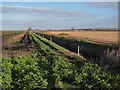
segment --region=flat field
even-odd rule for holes
[[[24,56],[28,54],[29,52],[30,54],[31,49],[27,49],[29,48],[24,44],[21,44],[20,41],[21,39],[24,35],[26,31],[19,31],[15,30],[17,31],[2,31],[2,43],[1,41],[2,45],[2,56],[0,52],[0,55],[3,57],[14,57],[19,55],[23,55]]]
[[[66,37],[75,38],[82,40],[93,41],[91,42],[105,43],[118,44],[118,32],[116,31],[107,31],[109,32],[105,31],[45,31],[47,32],[43,32],[45,33],[53,35],[57,35]]]
[[[25,32],[14,32],[10,31],[12,32],[3,32],[2,39],[2,59],[0,62],[0,68],[2,68],[2,77],[0,72],[0,78],[2,78],[2,83],[0,83],[0,87],[1,86],[1,84],[3,89],[12,88],[30,89],[43,88],[89,88],[87,89],[96,88],[120,88],[120,83],[119,66],[120,66],[117,60],[115,62],[113,54],[109,56],[109,52],[107,53],[108,59],[105,55],[105,59],[103,56],[102,58],[103,61],[95,59],[96,60],[95,62],[89,59],[85,59],[84,56],[78,55],[66,49],[44,37],[40,36],[40,34],[39,33],[35,33],[31,31]],[[89,50],[91,47],[90,48],[84,44],[85,45],[82,49],[85,47],[87,48],[86,52],[84,48],[83,52],[84,50],[86,53],[91,52],[89,54],[97,50],[97,54],[98,52],[101,52],[95,48],[91,48],[93,49]],[[61,35],[66,35],[62,31]],[[66,37],[68,33],[68,37],[71,34],[67,32]]]

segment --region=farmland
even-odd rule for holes
[[[63,46],[53,42],[57,40],[60,42],[64,45],[66,46],[65,42],[66,44],[67,42],[67,46],[72,42],[79,43],[68,38],[63,38],[59,37],[59,39],[57,39],[57,35],[53,37],[53,40],[47,39],[48,35],[41,33],[29,31],[27,32],[23,32],[15,34],[8,32],[8,34],[3,34],[3,46],[2,69],[2,88],[5,89],[13,88],[16,89],[29,89],[50,88],[92,88],[96,89],[101,88],[120,88],[120,74],[118,67],[115,68],[114,66],[107,70],[100,65],[96,62],[91,62],[90,57],[86,59],[85,57],[84,59],[84,54],[81,56],[82,55],[77,55],[76,52],[71,52],[71,48],[70,50]],[[98,47],[99,45],[98,46],[84,42],[79,42],[83,45],[84,43],[83,50],[82,52],[83,54],[86,48],[84,48],[85,47],[94,47],[92,46]],[[8,40],[6,44],[5,41],[10,35],[13,39],[12,41]],[[4,55],[5,51],[3,51],[7,48],[8,49],[7,54]],[[65,40],[67,41],[63,42],[58,40]],[[102,48],[107,46],[100,46]],[[16,54],[12,52],[14,52],[15,50]],[[27,53],[24,55],[25,51]],[[11,50],[11,56],[10,54],[9,56]],[[88,53],[87,50],[86,53]],[[69,32],[68,35],[70,34]],[[54,37],[56,38],[55,40]],[[25,48],[22,47],[24,46]]]
[[[107,31],[109,32],[105,31],[62,31],[58,30],[60,31],[48,31],[43,33],[45,33],[53,35],[55,35],[67,37],[74,38],[78,39],[85,40],[93,42],[104,43],[109,43],[118,44],[118,32],[116,31]]]
[[[102,90],[106,89],[110,90],[111,89],[120,90],[120,36],[118,12],[120,8],[118,2],[94,2],[95,0],[92,2],[79,2],[80,0],[73,1],[71,0],[67,0],[64,2],[60,1],[54,2],[50,1],[40,2],[31,2],[31,0],[27,2],[18,1],[16,2],[4,2],[0,4],[1,10],[1,26],[0,31],[3,33],[0,33],[0,79],[0,89],[5,90],[40,90],[44,89],[49,90],[75,90],[73,89],[82,90],[82,89],[89,90]]]
[[[73,36],[75,32],[77,38],[77,36],[79,36],[80,31],[47,31],[49,32],[45,31],[40,31],[42,32],[35,32],[38,34],[45,37],[46,38],[50,40],[52,37],[52,41],[64,47],[73,52],[78,53],[78,45],[80,48],[80,54],[86,58],[94,63],[96,63],[100,65],[102,67],[106,67],[107,65],[111,67],[115,66],[117,69],[119,67],[116,67],[116,64],[120,62],[119,59],[119,49],[120,51],[118,43],[117,44],[113,43],[96,42],[85,40],[86,39],[76,38],[74,36],[74,38],[69,35],[70,32]],[[49,33],[59,33],[55,35]],[[89,36],[88,32],[90,31],[85,31],[84,33],[86,32]],[[107,32],[102,31],[102,34]],[[117,33],[119,32],[111,32],[112,33],[116,33],[118,35]],[[95,32],[94,36],[97,32],[97,31],[93,31]],[[94,32],[92,31],[91,31],[92,33]],[[101,34],[97,35],[100,36],[100,35]],[[43,33],[41,34],[38,33]],[[83,32],[82,30],[81,32]],[[108,32],[110,33],[110,31]],[[108,35],[107,33],[106,35]],[[84,36],[83,34],[82,36]],[[116,37],[118,37],[117,35]],[[104,36],[105,38],[105,35]]]
[[[26,31],[3,31],[2,34],[2,56],[5,57],[12,57],[17,56],[21,54],[23,55],[23,52],[25,56],[26,54],[30,52],[28,51],[26,45],[21,43],[19,43],[19,40],[24,36],[25,32]]]

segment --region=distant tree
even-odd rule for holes
[[[36,31],[39,31],[39,29],[36,29]]]
[[[74,31],[74,28],[72,26],[72,31]]]
[[[28,27],[28,31],[32,31],[32,27]]]

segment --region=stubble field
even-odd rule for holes
[[[43,32],[49,34],[62,36],[66,37],[75,38],[82,40],[85,40],[94,42],[103,43],[118,44],[118,32],[117,31],[113,32],[115,31],[107,31],[109,32],[105,31],[45,31],[47,32]]]

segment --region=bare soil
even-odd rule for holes
[[[33,51],[33,47],[30,46],[25,44],[20,43],[21,38],[23,37],[25,33],[21,33],[23,34],[13,35],[11,35],[3,36],[2,41],[2,57],[11,57],[20,56],[18,55],[26,56],[27,55]]]

